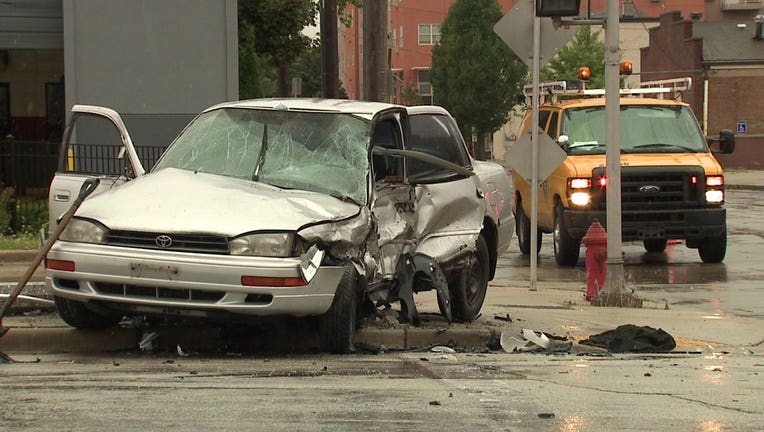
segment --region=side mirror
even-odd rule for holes
[[[715,142],[719,142],[719,147],[716,151],[720,153],[728,154],[733,152],[735,148],[735,140],[734,133],[728,129],[724,129],[719,132],[719,138],[713,138],[709,137],[708,140],[709,144]]]
[[[569,136],[562,134],[564,135],[560,135],[557,139],[557,143],[561,146],[563,146],[563,147],[567,145],[569,141]]]

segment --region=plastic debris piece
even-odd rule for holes
[[[435,346],[430,349],[431,352],[448,353],[453,353],[457,352],[454,349],[447,346]]]
[[[153,341],[159,337],[159,332],[151,332],[149,333],[145,333],[142,337],[138,344],[139,348],[142,352],[151,352],[154,350]]]
[[[180,345],[178,343],[176,347],[177,353],[178,355],[182,357],[188,357],[189,355],[188,353],[184,352]]]
[[[528,329],[522,329],[522,334],[525,339],[545,349],[549,348],[550,344],[549,338],[542,332],[536,332],[532,330]]]

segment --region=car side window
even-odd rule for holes
[[[68,136],[67,144],[59,158],[59,170],[65,172],[98,175],[126,175],[130,178],[132,169],[124,153],[124,147],[121,136],[115,125],[105,117],[84,113],[78,113],[67,130]]]
[[[401,140],[401,136],[397,122],[393,118],[379,120],[375,125],[372,135],[372,147],[380,147],[388,149],[402,149]],[[388,177],[396,177],[403,178],[403,162],[401,158],[395,156],[376,154],[372,153],[372,170],[374,174],[375,181],[381,181]]]
[[[410,116],[411,135],[406,144],[408,149],[423,152],[465,167],[469,166],[469,160],[465,147],[460,139],[461,133],[451,119],[443,115],[429,114],[419,114]],[[411,158],[407,161],[408,173],[410,177],[447,171],[443,168],[425,161]]]

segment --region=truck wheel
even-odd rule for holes
[[[523,255],[529,255],[531,248],[531,237],[530,239],[531,222],[523,210],[521,202],[518,202],[516,220],[516,232],[518,240],[518,247]],[[537,229],[537,255],[541,248],[541,231]]]
[[[320,318],[319,329],[319,335],[321,351],[339,354],[349,353],[353,350],[354,336],[357,323],[356,316],[357,309],[356,304],[356,291],[357,275],[354,267],[350,264],[345,270],[338,286],[330,309]]]
[[[562,217],[562,206],[557,206],[555,210],[555,215],[553,237],[555,259],[558,264],[562,266],[575,266],[578,261],[580,249],[580,241],[573,238],[569,235]]]
[[[643,241],[644,247],[647,252],[662,252],[666,250],[667,244],[667,238],[653,238],[651,239],[644,239]]]
[[[701,259],[704,263],[719,263],[723,261],[726,254],[727,238],[726,230],[719,236],[706,238],[701,241],[698,248],[698,252]]]
[[[60,317],[69,325],[78,329],[105,329],[113,327],[121,320],[121,316],[113,315],[107,316],[92,311],[86,307],[84,303],[56,296],[53,297]]]
[[[490,269],[490,258],[487,244],[482,234],[477,238],[475,255],[471,260],[469,267],[458,276],[454,282],[449,287],[452,303],[451,305],[454,321],[467,322],[473,321],[478,316],[486,295]]]

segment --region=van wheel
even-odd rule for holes
[[[562,216],[562,206],[558,205],[555,210],[555,215],[553,237],[555,259],[558,264],[562,266],[575,266],[578,261],[580,249],[580,240],[575,239],[570,236],[564,223]]]
[[[344,354],[353,351],[354,337],[357,324],[356,316],[357,310],[356,288],[357,274],[353,266],[349,265],[345,270],[338,286],[330,309],[320,318],[319,329],[320,347],[321,351],[339,354]]]
[[[105,329],[113,327],[121,321],[121,316],[113,315],[105,315],[97,313],[87,308],[84,303],[56,296],[53,297],[54,301],[58,311],[59,316],[69,325],[78,329]]]
[[[647,252],[662,252],[666,250],[668,238],[653,238],[651,239],[644,239],[643,242],[644,247]]]
[[[451,306],[454,320],[460,322],[471,322],[477,317],[481,309],[486,295],[490,270],[490,258],[487,244],[482,234],[479,234],[476,244],[476,254],[471,258],[469,267],[458,275],[449,287],[452,302]]]
[[[529,255],[531,248],[531,221],[526,215],[522,207],[522,202],[518,202],[516,220],[516,232],[518,240],[518,247],[523,255]],[[537,255],[541,248],[541,231],[537,229]]]
[[[698,249],[699,256],[704,263],[719,263],[723,261],[726,254],[727,238],[726,229],[720,236],[707,238],[703,239],[700,243]]]

